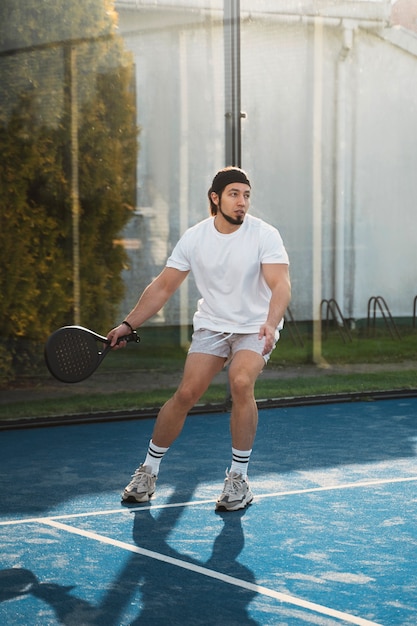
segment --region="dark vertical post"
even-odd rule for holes
[[[71,194],[72,208],[73,230],[73,259],[74,319],[74,324],[79,325],[81,321],[80,300],[81,300],[80,291],[80,214],[79,191],[79,153],[78,130],[78,86],[76,60],[77,60],[77,54],[75,46],[71,46]]]
[[[224,0],[224,38],[225,60],[225,154],[226,166],[231,165],[241,167],[241,96],[240,73],[240,0]]]
[[[66,86],[68,102],[69,138],[70,153],[69,157],[70,169],[69,173],[72,221],[73,284],[73,321],[75,325],[79,325],[81,316],[80,313],[80,213],[79,190],[79,153],[78,130],[78,90],[77,67],[77,52],[75,46],[70,43],[64,47],[65,63],[66,68],[65,75]]]

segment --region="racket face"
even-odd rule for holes
[[[102,359],[103,355],[98,349],[97,336],[85,329],[78,327],[63,327],[52,334],[48,339],[45,346],[45,360],[48,368],[52,375],[62,382],[71,383],[79,382],[86,379],[96,370]]]

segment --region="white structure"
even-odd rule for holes
[[[252,212],[279,227],[290,253],[293,294],[292,310],[297,320],[317,319],[321,299],[335,298],[346,318],[366,318],[368,298],[381,295],[386,299],[394,316],[410,316],[417,291],[417,99],[417,34],[399,25],[402,13],[387,0],[241,0],[241,107],[246,116],[242,119],[242,166],[248,170],[253,186]],[[225,165],[225,84],[222,0],[117,0],[120,32],[136,63],[138,124],[141,128],[138,167],[138,212],[125,236],[138,241],[126,279],[128,290],[123,313],[136,301],[137,294],[162,267],[168,253],[184,229],[207,215],[206,193],[215,170]],[[190,283],[166,308],[165,319],[170,324],[190,324],[197,294]],[[409,24],[416,24],[405,10]]]

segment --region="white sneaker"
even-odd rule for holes
[[[136,470],[130,482],[123,491],[122,497],[122,501],[133,502],[144,502],[148,501],[155,491],[155,484],[158,477],[151,473],[151,467],[140,465]]]
[[[232,471],[229,473],[226,469],[226,477],[222,494],[219,497],[216,502],[216,510],[234,511],[244,508],[251,503],[253,499],[253,495],[250,489],[247,481],[243,478],[242,474]]]

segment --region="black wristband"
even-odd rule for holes
[[[134,330],[130,323],[125,320],[121,323],[127,325],[132,333],[134,332]]]

